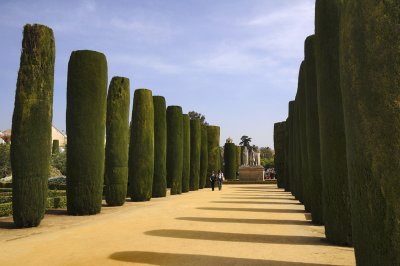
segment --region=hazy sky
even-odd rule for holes
[[[306,37],[314,32],[314,0],[129,0],[77,1],[38,0],[32,1],[0,0],[0,49],[1,53],[0,62],[0,131],[11,127],[11,123],[24,23],[36,23],[45,24],[54,30],[56,45],[54,111],[53,124],[60,129],[65,130],[67,67],[70,54],[73,50],[89,49],[103,52],[107,57],[110,81],[113,76],[124,76],[130,78],[132,98],[134,89],[147,88],[152,90],[154,95],[166,96],[167,105],[181,105],[185,113],[194,110],[205,115],[208,123],[221,126],[221,145],[230,135],[237,144],[242,135],[253,137],[253,144],[260,146],[273,146],[273,123],[287,119],[287,102],[294,98],[297,85],[298,68],[303,58],[303,44]]]

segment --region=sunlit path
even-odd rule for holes
[[[355,265],[353,249],[328,245],[324,240],[323,227],[313,226],[303,208],[290,194],[277,189],[275,185],[225,185],[222,190],[213,192],[208,189],[192,192],[179,196],[172,196],[143,203],[127,202],[123,207],[117,208],[104,207],[101,215],[81,217],[66,216],[63,211],[47,214],[40,227],[28,229],[12,229],[10,218],[0,218],[0,242],[2,253],[0,257],[0,265],[125,265],[139,264],[162,265]]]

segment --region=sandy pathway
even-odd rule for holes
[[[179,196],[172,196],[143,203],[128,202],[123,207],[115,208],[104,207],[101,215],[85,217],[76,217],[66,216],[64,210],[47,214],[39,228],[25,229],[12,229],[10,218],[0,219],[0,265],[170,265],[281,265],[285,266],[304,265],[355,265],[353,249],[328,245],[323,240],[323,227],[311,225],[303,207],[287,193],[277,189],[275,185],[225,185],[222,191],[201,190],[197,192],[192,192]]]

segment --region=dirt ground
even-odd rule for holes
[[[264,185],[225,185],[221,191],[213,191],[205,189],[176,196],[170,196],[143,203],[128,202],[122,207],[104,207],[100,215],[79,217],[67,216],[65,210],[49,211],[39,227],[27,229],[14,229],[11,218],[0,218],[0,265],[191,265],[281,265],[285,266],[304,265],[355,265],[354,252],[352,248],[333,246],[324,241],[324,227],[314,226],[309,222],[310,216],[304,212],[304,207],[288,193],[276,188],[276,185]]]

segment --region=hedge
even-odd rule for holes
[[[201,144],[200,173],[199,189],[203,189],[205,187],[207,178],[208,164],[208,140],[207,129],[207,125],[201,125]]]
[[[107,204],[111,206],[120,206],[124,204],[127,193],[128,173],[128,158],[129,136],[129,117],[130,95],[130,83],[128,78],[120,77],[113,77],[110,83],[107,99],[106,132],[105,168],[104,183],[104,193]]]
[[[275,168],[276,174],[277,184],[279,188],[284,188],[285,180],[285,159],[284,161],[285,153],[285,128],[286,130],[285,123],[287,122],[280,122],[274,124],[274,141],[275,159],[274,157]]]
[[[348,173],[350,184],[353,232],[353,242],[355,249],[357,265],[400,265],[400,182],[399,173],[400,141],[399,99],[400,95],[400,51],[399,47],[400,39],[400,7],[398,1],[353,0],[344,2],[341,15],[340,54],[340,74],[345,126]]]
[[[341,0],[336,0],[328,1],[316,0],[316,36],[315,40],[316,56],[319,125],[320,130],[321,170],[323,182],[323,203],[325,230],[326,236],[329,242],[341,245],[352,245],[351,207],[347,168],[346,145],[342,97],[340,83],[339,54],[339,31]]]
[[[36,24],[32,25],[27,24],[24,28],[21,54],[15,98],[14,110],[12,119],[11,154],[11,163],[13,175],[13,217],[16,227],[31,227],[39,225],[44,215],[48,180],[52,146],[51,135],[53,104],[54,69],[55,57],[55,41],[52,29],[45,26]]]
[[[224,177],[227,179],[236,179],[237,164],[236,157],[236,145],[233,143],[225,143],[224,148],[224,160],[225,164],[224,171]]]
[[[151,199],[152,195],[152,191],[154,170],[154,109],[152,93],[150,90],[144,89],[137,89],[134,94],[134,98],[132,114],[132,124],[129,149],[129,190],[132,201],[147,201]]]
[[[190,191],[190,141],[191,143],[190,136],[190,119],[188,115],[187,114],[183,114],[182,118],[183,126],[183,154],[182,185],[182,192],[185,193]]]
[[[191,119],[190,122],[190,144],[191,142],[190,149],[190,191],[194,191],[199,189],[200,178],[201,156],[201,124],[199,119]]]
[[[86,50],[82,50],[72,52],[68,66],[67,99],[66,127],[68,134],[67,165],[67,204],[68,214],[73,215],[90,215],[99,213],[101,211],[104,173],[105,143],[105,136],[108,74],[106,58],[104,54],[98,52]]]
[[[219,144],[220,140],[220,127],[216,126],[207,126],[207,136],[208,146],[207,144],[208,152],[208,166],[207,170],[206,187],[210,187],[210,178],[209,178],[212,174],[213,171],[216,175],[219,169],[220,171],[220,148]]]

